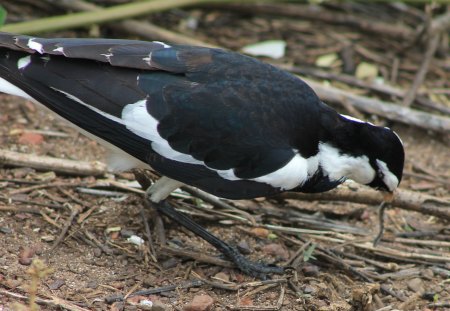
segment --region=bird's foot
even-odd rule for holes
[[[284,274],[285,268],[274,265],[268,265],[263,263],[255,262],[249,260],[244,256],[235,248],[225,243],[228,249],[222,252],[230,260],[235,263],[238,268],[244,273],[250,276],[264,280],[267,279],[267,274]]]
[[[237,249],[231,246],[209,232],[186,215],[178,211],[165,201],[159,202],[151,202],[152,204],[159,212],[175,221],[203,239],[211,244],[230,260],[235,263],[238,268],[244,273],[253,277],[256,277],[260,279],[267,279],[269,274],[273,273],[278,274],[282,274],[285,270],[280,267],[267,265],[260,263],[253,262],[244,257]]]

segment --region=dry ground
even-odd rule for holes
[[[98,182],[105,177],[53,175],[27,168],[1,167],[0,172],[0,206],[10,211],[0,211],[0,310],[10,310],[12,302],[25,301],[11,295],[28,295],[27,287],[30,283],[29,264],[31,258],[41,258],[53,272],[41,280],[37,296],[43,299],[61,298],[69,309],[76,310],[76,305],[85,309],[135,310],[140,297],[114,303],[104,300],[109,297],[144,289],[183,284],[196,276],[215,283],[158,293],[145,297],[163,302],[167,309],[180,310],[197,295],[204,293],[215,299],[213,310],[224,310],[231,306],[246,305],[249,310],[267,310],[276,305],[282,293],[281,288],[286,289],[281,301],[281,310],[382,310],[427,310],[432,302],[448,303],[450,299],[450,260],[432,261],[389,256],[355,247],[352,242],[333,242],[332,238],[370,240],[377,233],[377,215],[375,207],[351,203],[304,202],[276,199],[245,201],[236,204],[243,210],[253,215],[259,223],[269,223],[292,227],[312,228],[273,215],[288,211],[314,214],[318,219],[359,228],[356,232],[345,231],[338,235],[329,230],[325,235],[289,234],[273,231],[256,230],[246,223],[207,212],[201,202],[186,195],[172,198],[172,202],[187,212],[213,233],[248,250],[250,258],[276,264],[286,263],[307,240],[317,246],[311,257],[299,265],[296,274],[289,276],[289,284],[259,286],[234,290],[219,289],[217,284],[226,284],[216,278],[229,278],[230,285],[242,284],[253,280],[233,269],[197,261],[185,256],[174,256],[156,247],[157,263],[152,261],[147,243],[139,247],[126,240],[130,233],[147,239],[140,211],[143,206],[141,195],[109,187],[105,190],[121,192],[110,197],[81,193],[78,188],[93,185],[99,190]],[[232,49],[264,39],[285,39],[288,44],[287,56],[279,62],[311,65],[318,56],[336,51],[336,36],[343,35],[379,55],[398,44],[395,40],[368,35],[349,28],[277,17],[230,13],[213,10],[192,10],[158,14],[152,21]],[[22,99],[0,95],[0,144],[2,149],[68,159],[105,161],[105,150],[96,143],[80,135],[66,124]],[[388,124],[402,137],[406,150],[405,178],[400,187],[448,199],[450,168],[448,139],[439,134],[365,115],[377,124]],[[380,246],[407,253],[430,254],[450,258],[450,229],[447,221],[432,216],[391,208],[386,216],[386,236]],[[165,220],[165,232],[170,248],[190,250],[197,254],[218,255],[213,247],[178,226]],[[397,55],[402,64],[413,66],[399,71],[398,86],[408,88],[424,51],[419,47]],[[360,277],[332,264],[317,252],[318,246],[330,251],[344,263],[372,278],[373,283],[363,281]],[[427,89],[448,88],[448,70],[444,78],[439,70],[432,70],[425,83]],[[71,209],[80,208],[82,213],[76,216],[63,241],[51,252],[52,245],[71,215]],[[409,238],[436,241],[436,246],[396,241],[401,234]],[[32,144],[23,131],[32,132],[36,130],[43,131],[43,140]],[[132,173],[105,176],[125,184],[133,181]],[[191,17],[201,21],[197,29],[186,29],[186,22]],[[126,35],[102,30],[102,36],[118,37]],[[32,190],[27,187],[47,182],[48,187]],[[85,31],[77,33],[61,33],[52,35],[86,36]],[[42,310],[55,310],[60,308],[42,304]],[[358,54],[354,61],[371,61]],[[391,17],[385,10],[382,15],[389,24]],[[146,211],[153,230],[153,214]],[[379,65],[381,71],[389,71],[390,67]],[[57,138],[56,133],[66,135]]]

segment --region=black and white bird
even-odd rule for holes
[[[347,178],[383,191],[393,192],[401,182],[404,160],[404,151],[400,138],[391,130],[340,114],[322,102],[308,85],[297,77],[250,57],[219,49],[129,40],[101,39],[45,39],[0,32],[0,91],[23,97],[43,105],[110,149],[110,167],[117,170],[125,170],[138,167],[152,168],[164,176],[148,190],[150,200],[158,204],[182,184],[194,186],[216,196],[231,199],[246,199],[277,194],[284,191],[321,192],[335,188]],[[231,248],[224,252],[245,272],[252,273],[259,267],[247,263]],[[185,217],[181,222],[195,232],[203,229]],[[202,236],[208,240],[215,238]]]

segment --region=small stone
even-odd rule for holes
[[[41,144],[44,140],[44,139],[43,135],[35,133],[25,132],[19,137],[18,142],[21,144],[29,144],[36,145]]]
[[[230,276],[227,274],[223,272],[220,272],[215,275],[214,274],[214,278],[225,282],[229,282],[230,280]]]
[[[304,294],[306,294],[313,295],[316,291],[317,290],[313,287],[309,285],[305,285],[307,286],[303,286],[305,287],[302,289]]]
[[[422,276],[426,278],[431,279],[434,277],[434,272],[430,269],[424,269],[421,273]]]
[[[177,258],[173,257],[170,258],[166,260],[161,263],[162,268],[166,270],[172,268],[176,267],[178,265],[179,261]]]
[[[319,268],[315,265],[307,263],[302,267],[302,272],[303,272],[305,276],[310,277],[317,277],[319,274]]]
[[[265,245],[262,249],[262,251],[266,254],[274,256],[283,260],[287,260],[289,257],[289,253],[282,245],[275,243]]]
[[[102,254],[102,250],[99,248],[95,248],[93,251],[94,257],[100,257]]]
[[[153,304],[151,310],[154,311],[165,311],[170,310],[170,306],[167,305],[158,300],[154,301],[153,300]]]
[[[251,233],[258,237],[263,238],[267,238],[268,234],[269,236],[270,231],[264,228],[253,228],[252,230],[251,228]]]
[[[240,300],[239,305],[242,306],[253,306],[254,304],[253,300],[250,297],[246,296],[241,299]]]
[[[51,290],[56,290],[60,288],[64,285],[65,285],[65,281],[62,279],[57,279],[55,280],[47,286]]]
[[[25,265],[30,265],[35,254],[35,249],[28,247],[26,247],[22,249],[19,255],[19,259],[18,260],[20,264]]]
[[[12,232],[12,230],[10,228],[6,227],[0,227],[0,233],[7,234],[11,234]]]
[[[408,280],[407,286],[409,289],[415,292],[423,292],[424,290],[423,283],[422,279],[418,278],[414,278],[409,281]]]
[[[245,240],[241,240],[237,246],[238,250],[243,254],[246,255],[251,254],[251,250],[249,245]]]
[[[122,229],[121,231],[120,229],[120,235],[124,238],[128,238],[136,234],[135,233],[135,232],[131,230],[126,229]]]
[[[196,295],[191,302],[183,307],[183,311],[208,311],[212,309],[214,303],[214,299],[211,296],[207,295]]]

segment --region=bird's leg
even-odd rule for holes
[[[163,177],[159,180],[147,190],[147,198],[159,212],[170,218],[205,240],[211,244],[229,259],[234,262],[241,271],[249,275],[263,279],[267,278],[267,274],[273,273],[280,274],[284,272],[283,268],[275,266],[270,266],[252,262],[247,259],[235,248],[224,242],[209,232],[190,218],[190,217],[174,209],[165,199],[170,193],[183,184],[165,177]]]

